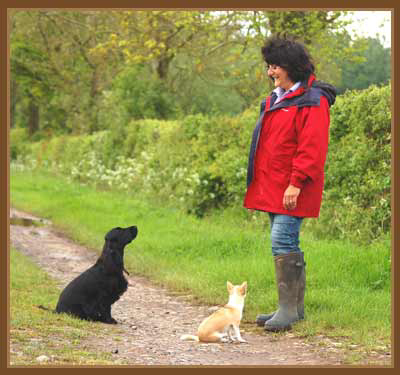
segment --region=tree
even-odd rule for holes
[[[390,48],[385,48],[377,37],[375,38],[368,37],[366,38],[360,38],[354,41],[353,46],[355,50],[358,50],[359,62],[356,64],[348,60],[341,61],[342,69],[342,77],[339,87],[338,85],[339,92],[343,92],[347,89],[364,89],[373,84],[381,86],[388,83],[391,75],[390,71],[391,65],[391,53]]]
[[[125,62],[135,64],[149,62],[160,79],[164,80],[168,78],[171,62],[183,51],[189,54],[196,66],[201,70],[207,62],[207,59],[223,48],[239,42],[236,38],[242,27],[240,23],[240,12],[175,11],[158,10],[156,11],[113,11],[112,15],[117,26],[116,31],[108,35],[108,41],[98,44],[95,50],[99,55],[105,55],[111,51],[115,54],[121,53],[125,58]]]
[[[13,44],[11,62],[12,84],[11,97],[13,120],[15,114],[17,102],[17,95],[25,96],[28,102],[27,106],[28,116],[26,125],[30,136],[39,130],[39,104],[44,96],[48,96],[51,90],[50,84],[46,79],[41,66],[45,58],[40,53],[37,49],[28,45],[24,42]],[[19,89],[17,94],[17,85]]]
[[[276,11],[267,13],[267,21],[268,29],[271,34],[284,33],[288,33],[294,36],[302,38],[307,46],[315,42],[315,38],[323,33],[327,30],[338,30],[344,23],[339,22],[342,12],[338,11],[331,12],[325,11]]]
[[[11,50],[11,63],[13,79],[19,84],[18,98],[22,106],[22,98],[31,97],[34,102],[41,110],[41,128],[63,129],[63,131],[75,132],[86,131],[92,132],[99,129],[97,116],[98,112],[98,102],[102,88],[111,80],[113,69],[102,60],[90,54],[90,50],[101,41],[104,29],[107,25],[108,15],[105,11],[97,15],[96,12],[38,11],[15,11],[12,15]]]
[[[91,132],[110,127],[116,118],[126,123],[133,116],[137,118],[145,117],[168,118],[199,112],[209,114],[221,113],[234,114],[244,110],[270,91],[260,50],[265,38],[273,32],[288,31],[297,38],[305,42],[315,60],[318,77],[334,84],[340,81],[342,62],[361,58],[354,50],[349,36],[344,31],[340,15],[344,12],[302,11],[267,12],[259,11],[179,11],[162,10],[150,11],[99,11],[19,10],[12,13],[11,50],[13,120],[25,126],[31,125],[32,133],[48,130],[55,132]]]

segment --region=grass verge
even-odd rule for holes
[[[99,335],[99,331],[102,331],[100,323],[87,322],[73,318],[65,314],[55,314],[39,309],[36,305],[55,306],[60,292],[56,282],[51,278],[29,259],[14,249],[11,249],[10,258],[10,283],[11,287],[10,294],[10,366],[47,365],[115,365],[117,361],[112,358],[111,352],[91,351],[85,344],[85,338]],[[37,359],[42,356],[46,357],[43,363]]]
[[[227,293],[225,286],[227,280],[237,283],[247,279],[249,286],[244,318],[248,322],[253,321],[257,313],[276,309],[277,297],[272,256],[270,255],[268,234],[264,224],[247,223],[238,219],[233,212],[226,212],[201,220],[186,215],[180,211],[152,202],[142,201],[140,196],[131,197],[123,193],[111,191],[101,191],[40,172],[11,172],[11,205],[35,213],[48,219],[78,242],[99,251],[102,247],[104,235],[111,228],[118,226],[138,225],[139,234],[136,240],[128,246],[125,257],[128,270],[148,277],[176,291],[189,292],[203,303],[226,304]],[[390,238],[369,245],[361,246],[350,242],[318,240],[305,233],[301,234],[301,246],[304,251],[307,264],[306,319],[292,331],[296,335],[310,338],[319,336],[338,337],[350,345],[361,345],[368,350],[380,350],[387,351],[390,346],[391,320],[390,275]]]

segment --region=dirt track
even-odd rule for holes
[[[117,364],[142,365],[235,365],[243,366],[272,365],[316,365],[323,366],[344,364],[345,352],[330,340],[320,337],[311,343],[295,337],[289,332],[282,335],[266,334],[260,329],[259,334],[246,330],[246,325],[241,326],[241,333],[249,344],[206,344],[191,342],[183,342],[178,338],[185,333],[194,333],[202,319],[208,315],[212,309],[208,306],[198,306],[190,304],[187,297],[174,295],[166,290],[155,285],[143,278],[130,274],[128,280],[130,285],[126,293],[112,306],[112,315],[120,323],[116,326],[104,325],[104,332],[100,332],[101,340],[87,340],[84,345],[88,350],[112,352]],[[71,280],[94,263],[97,258],[97,254],[72,242],[52,229],[51,222],[39,227],[18,225],[10,225],[11,246],[30,257],[58,282],[61,289]],[[391,356],[378,355],[373,358],[365,358],[361,364],[369,364],[390,365]],[[38,219],[28,214],[11,209],[11,217],[20,217]]]

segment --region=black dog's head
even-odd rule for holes
[[[132,227],[124,228],[116,227],[109,231],[105,236],[105,241],[109,243],[109,246],[118,249],[123,248],[133,240],[137,235],[138,231],[136,226],[130,226]]]
[[[123,265],[124,250],[125,246],[131,242],[137,235],[138,231],[136,226],[132,226],[127,228],[122,228],[118,227],[114,228],[107,233],[105,237],[105,242],[102,254],[100,258],[103,262],[106,268],[110,272],[121,272],[124,270]]]

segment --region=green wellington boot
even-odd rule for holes
[[[306,262],[304,262],[304,253],[300,253],[302,254],[303,264],[302,270],[300,276],[299,282],[299,286],[297,298],[297,308],[298,318],[299,320],[303,320],[305,316],[304,315],[304,300],[306,281],[306,277],[305,270]],[[275,315],[276,311],[268,314],[259,314],[256,318],[256,324],[261,327],[265,327],[264,326],[267,320],[269,320]]]
[[[267,331],[284,331],[292,329],[291,324],[299,320],[298,307],[298,296],[300,288],[300,277],[304,269],[304,262],[303,253],[299,252],[296,252],[274,257],[275,263],[276,281],[278,292],[279,308],[272,318],[266,321],[263,328]],[[303,318],[304,316],[304,302],[299,304],[300,310],[303,310]]]

